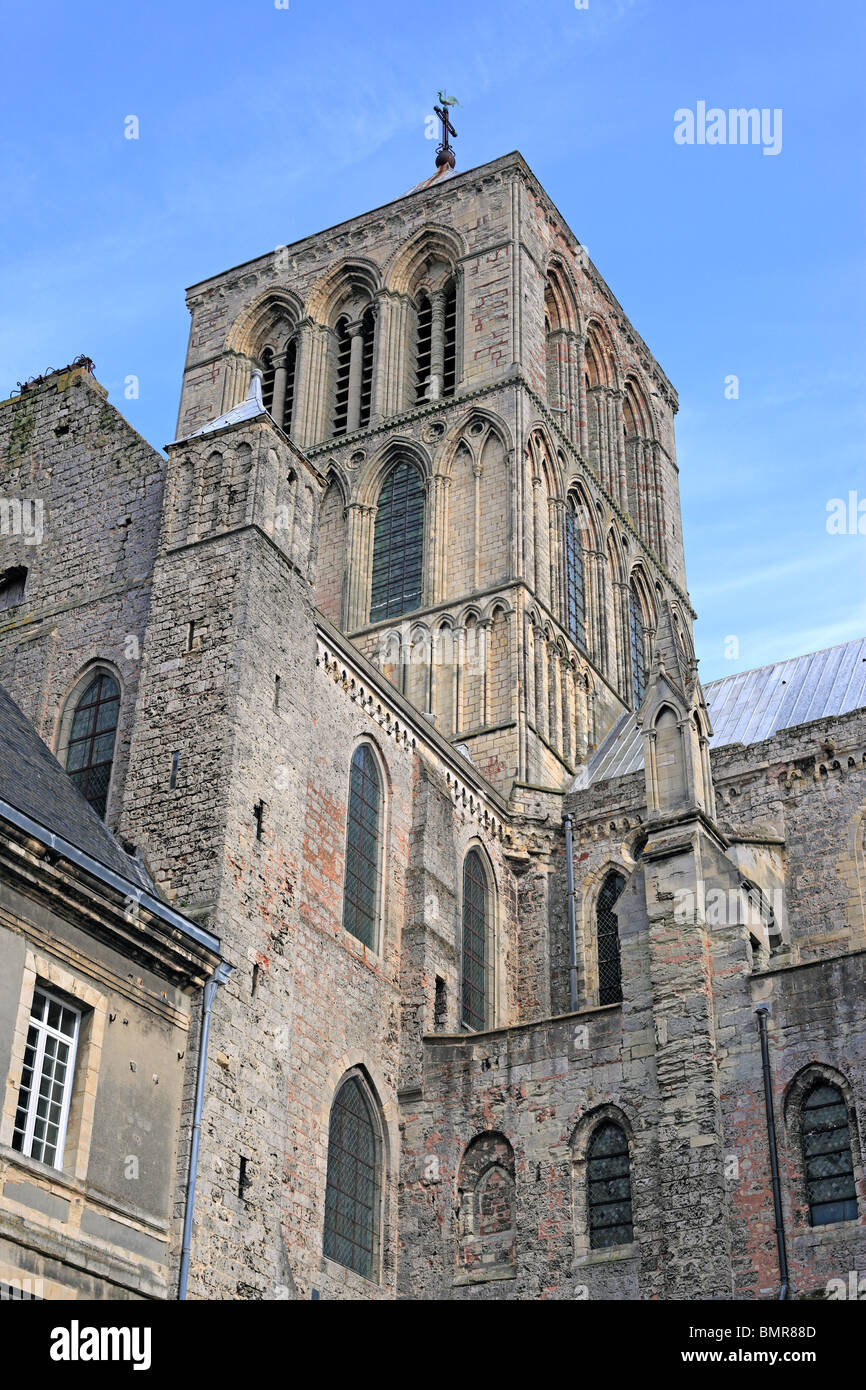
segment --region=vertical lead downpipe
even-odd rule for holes
[[[567,813],[564,817],[567,884],[568,918],[570,950],[570,1012],[575,1013],[578,1007],[577,975],[575,902],[572,827],[572,816]]]
[[[767,1019],[770,1013],[770,1004],[762,1003],[756,1007],[760,1038],[766,1117],[770,1155],[775,1221],[781,1285],[779,1295],[780,1300],[787,1300],[789,1292],[789,1281],[782,1204],[770,1066],[767,1031]]]
[[[189,1269],[193,1217],[207,1053],[212,1004],[218,986],[224,983],[233,968],[223,961],[217,967],[211,977],[204,986],[201,1031],[197,1067],[195,1103],[186,1198],[178,1294],[178,1301],[185,1301]]]

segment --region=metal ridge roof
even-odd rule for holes
[[[753,744],[770,737],[778,731],[866,707],[866,637],[719,679],[703,687],[714,732],[710,742],[714,748],[736,743]],[[578,775],[572,788],[576,790],[603,780],[627,775],[643,768],[643,742],[633,713],[623,713],[588,764]]]

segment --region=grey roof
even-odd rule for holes
[[[707,684],[704,689],[713,731],[712,748],[736,743],[751,744],[766,739],[777,731],[866,707],[866,637],[827,649],[726,677]],[[643,769],[643,744],[633,713],[622,714],[586,767],[577,776],[574,789]]]
[[[244,400],[224,414],[209,422],[180,441],[176,439],[175,443],[181,443],[185,440],[216,432],[233,425],[262,416],[272,418],[263,403],[262,390],[262,373],[259,368],[254,368],[251,373],[248,395]]]
[[[6,690],[0,685],[0,799],[132,884],[150,893],[154,892],[153,884],[140,862],[124,852],[114,836],[80,793]]]
[[[211,421],[185,438],[193,438],[220,430],[229,426],[262,416],[268,416],[268,412],[260,400],[249,397],[223,415]]]

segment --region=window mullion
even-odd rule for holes
[[[46,1027],[41,1020],[34,1020],[31,1016],[30,1025],[35,1025],[37,1032],[37,1044],[33,1067],[27,1118],[25,1128],[22,1145],[22,1152],[28,1156],[31,1155],[33,1136],[37,1114],[39,1093],[42,1079],[47,1031]]]

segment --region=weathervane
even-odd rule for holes
[[[449,107],[462,105],[456,98],[447,96],[440,90],[438,94],[440,105],[434,107],[434,111],[441,123],[442,129],[442,139],[437,148],[435,161],[437,169],[446,166],[453,169],[456,163],[455,154],[449,140],[449,136],[456,138],[457,132],[450,120]]]

